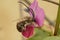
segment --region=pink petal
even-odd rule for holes
[[[35,17],[34,18],[36,22],[39,26],[42,26],[44,22],[44,16],[45,18],[44,10],[38,6],[38,2],[35,0],[34,1],[30,6],[31,10],[32,8],[35,14]],[[32,15],[32,13],[30,12],[31,17]]]
[[[26,27],[26,31],[25,29],[22,33],[23,36],[27,38],[31,37],[34,33],[34,26],[32,25],[27,25]]]
[[[36,23],[40,26],[42,26],[44,22],[45,15],[44,14],[44,10],[42,8],[38,7],[35,12],[36,12],[35,17]]]

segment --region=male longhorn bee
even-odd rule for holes
[[[33,17],[25,17],[26,19],[17,23],[17,29],[20,33],[21,32],[24,30],[25,30],[25,26],[28,24],[30,24],[34,22],[35,21],[34,18],[34,13],[32,9],[27,6],[22,2],[18,2],[20,3],[27,7],[27,9],[31,12]]]
[[[26,25],[31,23],[35,21],[30,17],[27,17],[26,20],[22,21],[17,23],[17,28],[19,32],[21,32],[25,29]]]

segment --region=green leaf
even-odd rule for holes
[[[49,33],[46,32],[42,30],[36,28],[35,30],[36,34],[35,33],[34,37],[33,37],[28,40],[41,40],[49,36]]]
[[[54,36],[50,36],[52,37],[48,37],[42,40],[60,40],[60,37]]]

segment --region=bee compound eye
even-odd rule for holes
[[[19,23],[17,23],[17,30],[20,32],[22,32],[23,29],[22,28],[23,26]]]

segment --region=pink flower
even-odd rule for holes
[[[27,25],[26,28],[27,29],[22,31],[22,35],[27,38],[31,37],[34,33],[34,26],[32,25]]]
[[[35,1],[30,5],[30,7],[34,12],[34,18],[36,22],[35,23],[39,25],[37,26],[42,26],[44,22],[44,16],[45,18],[44,10],[38,6],[38,4],[37,0],[33,0]],[[27,25],[25,30],[22,31],[22,35],[27,38],[31,37],[34,33],[34,25],[30,24],[28,25]],[[33,17],[31,10],[30,11],[30,15]]]
[[[38,6],[38,4],[37,0],[34,0],[34,1],[30,6],[31,9],[33,9],[35,17],[34,18],[37,24],[41,27],[43,25],[44,21],[45,13],[44,15],[44,10]],[[30,11],[30,15],[33,16],[31,12]]]

